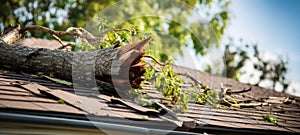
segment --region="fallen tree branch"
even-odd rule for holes
[[[41,72],[46,75],[54,74],[54,77],[70,81],[71,80],[89,80],[90,74],[94,74],[97,80],[110,83],[114,81],[114,85],[118,85],[124,89],[128,89],[130,87],[124,84],[130,83],[131,87],[136,88],[140,87],[140,83],[144,80],[142,77],[145,71],[145,68],[143,64],[138,64],[141,62],[141,58],[145,55],[145,51],[144,51],[146,44],[150,42],[151,38],[125,46],[117,48],[117,45],[100,50],[85,52],[72,52],[55,50],[51,50],[43,48],[31,48],[24,46],[9,45],[6,43],[0,43],[0,67],[11,67],[10,70],[21,71],[31,73]],[[28,30],[39,30],[46,31],[52,34],[63,35],[77,35],[77,34],[51,30],[44,27],[29,27],[29,26],[21,30],[25,31]],[[74,67],[81,68],[74,71]]]

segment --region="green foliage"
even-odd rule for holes
[[[274,90],[277,82],[283,86],[283,91],[284,93],[287,89],[289,85],[285,80],[287,71],[287,63],[282,56],[277,56],[277,60],[271,60],[263,59],[262,55],[261,54],[258,50],[256,44],[254,47],[253,45],[254,51],[254,57],[257,58],[258,61],[254,63],[254,68],[262,72],[262,75],[260,75],[260,80],[258,83],[258,84],[262,81],[266,80],[270,80],[273,82],[273,86],[271,86]]]
[[[247,55],[247,51],[239,47],[236,47],[234,51],[230,51],[230,46],[226,44],[224,56],[225,57],[226,71],[226,76],[230,78],[238,79],[240,69],[243,67],[246,61],[247,60],[251,58]],[[241,58],[238,62],[236,59],[236,57],[240,57]],[[233,64],[233,62],[237,62],[236,64]],[[248,49],[248,46],[247,47]]]
[[[241,75],[246,74],[240,70],[245,67],[246,62],[248,62],[252,64],[254,71],[255,69],[257,73],[261,73],[259,76],[259,81],[257,81],[255,85],[259,85],[262,81],[269,80],[274,84],[269,88],[275,89],[275,87],[276,83],[277,83],[283,86],[283,92],[287,89],[289,85],[286,81],[285,78],[287,71],[287,62],[283,57],[279,55],[274,55],[278,58],[275,60],[271,60],[264,58],[262,53],[258,51],[257,46],[258,45],[245,45],[245,47],[241,46],[230,45],[226,45],[225,51],[224,56],[225,54],[226,73],[225,73],[227,77],[234,78],[238,80]]]
[[[58,103],[63,104],[65,104],[65,101],[63,99],[59,99],[58,102]]]
[[[178,74],[174,73],[172,66],[168,65],[164,66],[163,65],[160,71],[159,71],[155,69],[152,67],[147,67],[146,70],[145,75],[145,79],[151,82],[151,84],[155,86],[157,89],[157,90],[161,91],[164,96],[172,100],[172,104],[174,104],[178,103],[181,111],[187,110],[188,109],[187,102],[187,98],[185,94],[185,93],[180,90],[180,85],[184,83],[182,78],[180,78]]]
[[[126,45],[135,41],[134,37],[137,36],[142,35],[138,31],[135,27],[133,27],[129,29],[114,29],[108,32],[102,36],[102,40],[99,40],[98,43],[92,45],[88,43],[84,42],[82,42],[78,44],[72,46],[72,51],[84,51],[93,50],[97,50],[117,45],[118,46]]]
[[[205,91],[202,93],[198,93],[191,91],[182,91],[180,87],[184,82],[184,81],[179,75],[174,72],[172,66],[168,65],[164,66],[163,66],[161,70],[158,70],[152,67],[147,67],[146,70],[145,75],[145,79],[148,81],[157,88],[157,90],[161,91],[165,97],[171,99],[172,103],[172,104],[176,104],[180,107],[177,109],[181,112],[187,111],[188,107],[188,101],[196,102],[197,103],[201,104],[212,105],[218,108],[221,106],[218,104],[219,98],[219,93],[206,85],[205,85],[201,83],[200,85],[200,89],[202,89]],[[194,90],[199,91],[199,87],[198,88],[194,87]]]
[[[161,72],[158,72],[155,76],[155,83],[154,83],[159,90],[161,90],[164,96],[172,98],[175,101],[177,101],[177,99],[180,94],[180,89],[179,91],[180,84],[183,84],[183,80],[176,74],[174,73],[173,68],[169,65],[165,66],[163,66]]]
[[[195,52],[199,54],[205,54],[204,48],[220,45],[218,41],[222,36],[230,18],[227,9],[230,1],[193,1],[185,0],[186,3],[178,1],[157,1],[153,0],[145,1],[139,1],[133,0],[131,1],[123,1],[117,6],[111,9],[109,8],[99,14],[97,18],[104,18],[113,24],[118,28],[123,28],[132,25],[139,27],[141,31],[151,32],[155,39],[156,39],[155,48],[168,56],[171,56],[176,53],[181,53],[182,48],[190,44],[194,47]],[[207,13],[202,17],[196,14],[197,12]],[[214,6],[219,10],[213,11],[210,6]],[[167,58],[160,58],[160,60],[164,62]],[[200,10],[200,7],[202,7],[207,10]],[[117,9],[125,9],[123,10],[115,10]],[[177,45],[173,43],[177,41]]]
[[[277,123],[277,119],[269,115],[265,115],[264,117],[263,115],[263,119],[268,122],[271,123],[276,124]]]
[[[188,109],[188,101],[194,101],[201,104],[211,104],[217,106],[218,97],[218,93],[211,89],[207,86],[201,83],[201,88],[204,89],[204,93],[198,94],[192,94],[188,91],[181,91],[180,88],[184,81],[179,75],[175,73],[171,65],[160,66],[162,67],[159,69],[152,67],[147,67],[144,76],[145,80],[148,81],[157,88],[157,90],[161,92],[163,96],[170,99],[172,105],[178,105],[178,108],[175,108],[182,113]],[[123,28],[124,29],[112,29],[111,31],[104,35],[101,41],[98,42],[101,44],[91,45],[86,43],[76,44],[73,48],[78,49],[72,51],[79,51],[77,50],[86,51],[93,49],[100,49],[111,46],[116,45],[126,45],[134,41],[136,37],[140,38],[144,37],[149,33],[144,33],[140,31],[137,27],[133,27],[127,29]],[[131,89],[129,92],[129,96],[132,97],[144,98],[144,94],[140,94],[139,89]],[[157,110],[158,106],[154,103],[145,102],[141,102],[140,104]],[[147,51],[147,55],[153,56],[158,59],[161,55],[155,55],[155,53]],[[169,61],[167,56],[165,61]]]
[[[210,104],[216,106],[219,104],[217,103],[219,100],[219,93],[216,91],[207,86],[208,85],[201,84],[201,86],[204,90],[204,92],[199,94],[198,94],[197,98],[197,102],[201,104]]]

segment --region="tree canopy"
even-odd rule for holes
[[[93,32],[96,26],[98,35],[105,30],[109,28],[123,28],[130,29],[134,28],[141,32],[150,32],[155,36],[156,34],[156,49],[161,49],[163,44],[165,49],[163,53],[169,54],[176,53],[180,53],[180,50],[189,43],[192,43],[196,53],[205,54],[205,47],[219,46],[219,40],[222,36],[227,25],[230,19],[228,9],[230,2],[229,0],[224,1],[214,0],[184,0],[180,1],[174,0],[159,1],[155,0],[146,1],[128,0],[130,1],[107,0],[102,1],[92,0],[71,0],[63,1],[41,0],[25,0],[23,1],[13,0],[11,1],[7,1],[1,5],[1,9],[10,9],[8,10],[4,10],[0,19],[2,23],[0,28],[2,29],[10,24],[35,25],[40,25],[59,30],[64,30],[71,26],[76,27],[89,27],[88,30]],[[42,33],[34,33],[31,35],[43,37]],[[168,35],[170,40],[161,40],[165,38]],[[162,61],[166,60],[166,55],[163,56]],[[170,38],[177,39],[176,43]],[[106,23],[105,27],[100,27],[104,25],[98,25]],[[206,14],[197,14],[201,11]]]

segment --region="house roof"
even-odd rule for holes
[[[263,99],[269,104],[250,107],[243,107],[239,108],[235,107],[222,108],[218,109],[209,105],[204,105],[193,103],[189,103],[189,110],[184,113],[176,113],[175,118],[171,118],[165,115],[165,113],[156,112],[150,109],[142,108],[132,103],[116,98],[112,98],[110,93],[104,92],[99,93],[95,91],[87,90],[83,88],[75,92],[73,88],[59,84],[43,78],[34,77],[29,74],[21,73],[15,73],[4,70],[0,70],[0,112],[23,114],[28,114],[38,116],[46,116],[58,118],[64,118],[97,121],[142,127],[149,127],[157,129],[177,127],[176,130],[182,130],[201,133],[205,132],[210,133],[215,133],[233,132],[270,134],[268,133],[287,134],[300,133],[300,98],[290,95],[259,87],[241,83],[235,80],[218,76],[213,76],[207,73],[187,68],[174,66],[174,71],[184,73],[189,72],[196,79],[212,87],[218,87],[219,82],[223,82],[224,86],[232,89],[231,94],[238,100],[245,103],[252,102],[255,98],[255,102]],[[152,90],[151,86],[145,86],[144,89],[152,97],[157,99],[164,98]],[[267,115],[270,115],[279,121],[275,124],[266,122],[263,117]],[[89,104],[97,104],[95,108],[88,108],[83,106],[78,99],[82,101],[84,100]],[[233,91],[240,90],[251,87],[251,90],[242,93]],[[185,86],[189,87],[188,82]],[[282,99],[286,101],[279,102]],[[179,127],[181,121],[182,127]],[[271,100],[273,99],[280,99],[280,100]]]

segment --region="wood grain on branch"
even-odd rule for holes
[[[116,46],[109,47],[104,49],[100,50],[85,52],[72,52],[56,50],[51,50],[43,48],[32,48],[23,46],[9,45],[6,43],[0,43],[0,68],[8,67],[12,70],[25,72],[32,73],[41,72],[46,75],[50,74],[58,78],[72,81],[73,79],[82,80],[88,80],[91,78],[84,78],[89,76],[83,76],[86,74],[94,74],[97,80],[100,80],[105,82],[112,83],[112,76],[119,76],[115,78],[114,83],[121,86],[129,82],[133,88],[138,88],[143,80],[142,77],[145,71],[143,64],[139,64],[141,60],[145,53],[144,49],[145,49],[146,44],[150,42],[151,37],[144,40],[125,46],[117,48]],[[74,67],[80,67],[80,70],[73,70]]]

